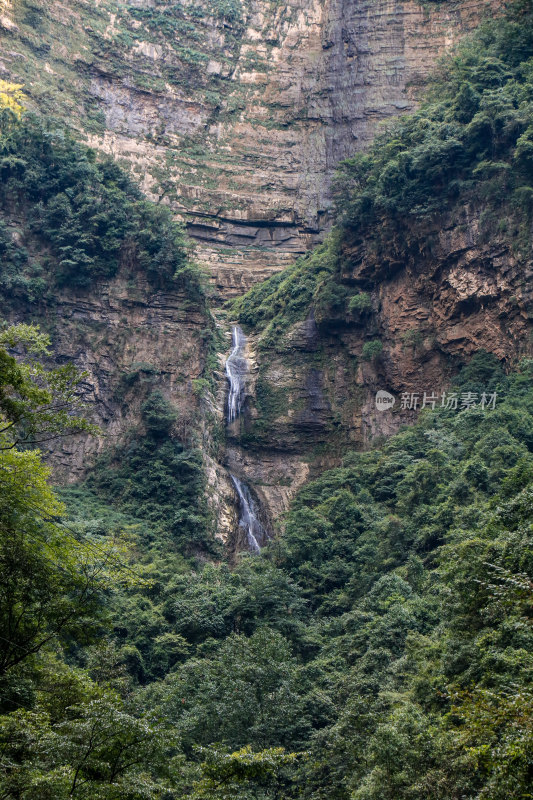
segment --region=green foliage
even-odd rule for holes
[[[248,637],[262,627],[280,634],[283,641],[290,642],[298,652],[306,652],[311,646],[305,629],[306,609],[299,590],[287,576],[262,560],[247,559],[230,571],[226,565],[208,565],[193,572],[184,560],[176,555],[169,543],[163,548],[158,541],[151,547],[143,534],[137,536],[137,549],[142,555],[138,569],[144,581],[117,597],[113,605],[113,630],[116,641],[116,662],[124,665],[136,683],[151,684],[178,670],[191,657],[199,658],[209,654],[209,646],[216,658],[215,640],[219,643],[233,634]]]
[[[276,387],[260,376],[256,383],[255,397],[257,409],[260,415],[260,425],[268,428],[269,423],[273,420],[279,417],[287,414],[289,405],[288,401],[287,390],[282,387]]]
[[[93,682],[87,672],[66,663],[65,652],[73,653],[99,640],[108,627],[108,597],[120,587],[135,586],[135,575],[121,563],[126,551],[110,538],[83,535],[64,524],[65,509],[48,486],[49,470],[43,464],[38,450],[16,450],[16,437],[9,430],[2,433],[2,442],[10,446],[0,450],[0,737],[0,788],[4,798],[132,798],[160,797],[162,785],[159,778],[166,773],[172,734],[151,727],[149,715],[125,703],[116,691]],[[47,404],[39,392],[46,394],[49,385],[60,387],[63,381],[44,369],[36,358],[28,372],[21,365],[18,382],[13,380],[18,365],[4,358],[10,369],[0,372],[0,386],[3,411],[16,429],[30,410],[32,422],[39,428],[39,413],[47,420]],[[36,356],[46,355],[48,340],[34,326],[18,325],[2,333],[1,343],[13,347],[22,343]],[[38,390],[34,382],[43,377],[44,389]],[[59,431],[61,419],[54,419],[54,432]],[[14,387],[19,394],[14,402],[11,397]],[[158,775],[150,774],[158,764]]]
[[[370,361],[375,361],[381,356],[383,349],[383,343],[379,340],[374,340],[364,343],[362,350],[362,356],[363,360]]]
[[[471,220],[473,214],[480,216],[482,237],[503,237],[521,260],[529,255],[531,218],[533,211],[533,69],[533,10],[529,0],[509,4],[506,16],[486,22],[447,56],[430,84],[425,100],[416,112],[391,123],[386,131],[377,137],[369,150],[341,163],[334,184],[337,225],[323,245],[237,300],[231,308],[242,322],[264,330],[263,347],[274,346],[280,336],[291,324],[313,313],[318,324],[327,329],[335,324],[354,324],[353,312],[369,311],[348,282],[353,252],[359,260],[362,251],[375,270],[365,269],[366,288],[372,288],[380,277],[411,261],[416,262],[430,254],[432,243],[446,224]]]
[[[187,561],[179,553],[198,533],[182,516],[200,511],[204,483],[201,462],[171,438],[174,413],[162,394],[154,391],[143,406],[145,434],[99,462],[87,485],[65,492],[73,518],[65,530],[56,522],[65,512],[46,485],[46,474],[35,451],[3,450],[0,555],[5,582],[0,593],[1,650],[5,655],[0,722],[0,780],[6,800],[71,797],[134,800],[142,797],[343,800],[426,800],[429,787],[438,787],[439,797],[523,798],[528,789],[532,746],[531,575],[532,568],[533,374],[527,362],[520,373],[506,377],[493,357],[481,352],[456,376],[457,391],[495,390],[499,398],[495,410],[430,411],[378,449],[349,454],[341,467],[324,473],[297,493],[285,521],[285,534],[258,557],[247,556],[234,566]],[[128,548],[116,549],[116,532],[127,530]]]
[[[185,286],[190,298],[200,300],[203,291],[198,270],[188,258],[183,228],[173,222],[169,209],[147,202],[124,171],[110,158],[97,158],[96,153],[78,142],[56,124],[30,114],[19,118],[6,109],[0,114],[0,210],[8,220],[13,215],[23,218],[23,227],[16,241],[3,220],[0,228],[1,280],[3,288],[14,294],[33,299],[43,295],[46,286],[66,285],[86,287],[96,280],[108,279],[116,275],[121,266],[144,274],[153,286]]]
[[[195,648],[209,639],[224,639],[232,633],[250,635],[262,625],[279,632],[298,647],[305,647],[305,626],[306,608],[298,589],[287,575],[276,570],[270,563],[263,560],[248,559],[230,571],[226,565],[219,566],[208,565],[201,572],[176,577],[172,584],[174,596],[172,611],[173,628]]]
[[[37,693],[32,703],[0,716],[0,777],[3,794],[6,798],[51,798],[62,800],[75,797],[85,800],[136,800],[161,797],[168,783],[175,743],[170,730],[148,713],[140,712],[133,702],[123,699],[115,692],[92,681],[84,671],[71,668],[52,658],[41,664],[36,682]]]
[[[484,351],[478,351],[453,379],[454,386],[461,391],[471,391],[479,394],[483,391],[490,392],[497,391],[498,389],[508,391],[508,381],[501,365],[493,355]]]
[[[46,290],[46,281],[42,276],[42,268],[36,262],[30,270],[29,259],[29,254],[26,248],[16,243],[8,226],[4,220],[0,220],[0,262],[1,266],[0,281],[2,292],[7,295],[11,293],[15,296],[27,297],[30,301],[34,301],[43,295]]]
[[[199,751],[205,759],[201,766],[203,778],[195,784],[192,800],[224,800],[228,798],[246,800],[251,796],[267,799],[280,796],[279,792],[284,790],[283,767],[292,766],[299,754],[285,752],[283,748],[271,748],[254,753],[249,745],[237,751],[229,753],[212,748],[200,748]],[[272,790],[273,784],[277,785],[278,791],[273,795]]]
[[[372,310],[371,298],[367,292],[353,293],[353,288],[345,285],[339,280],[339,270],[342,258],[342,244],[338,230],[329,235],[324,244],[299,259],[291,266],[254,287],[247,293],[232,303],[230,313],[244,324],[265,330],[261,340],[261,347],[276,346],[280,338],[291,325],[311,315],[318,327],[327,330],[337,323],[345,324],[348,313],[364,322]]]
[[[423,333],[419,329],[414,328],[406,330],[402,333],[400,337],[405,348],[410,347],[415,349],[421,345],[423,341]]]
[[[155,7],[142,7],[138,8],[130,6],[128,10],[132,18],[142,22],[150,33],[158,37],[163,36],[177,51],[181,59],[185,51],[190,49],[180,45],[180,41],[188,39],[195,41],[201,40],[201,33],[197,29],[194,23],[187,19],[187,14],[192,18],[202,18],[205,13],[205,9],[201,7],[193,9],[181,3],[174,2],[169,4],[159,4]],[[231,23],[238,28],[243,24],[243,9],[240,0],[213,0],[209,4],[209,11],[217,21]],[[204,53],[198,53],[199,58],[188,61],[186,55],[185,60],[193,66],[209,58]]]
[[[257,557],[244,556],[237,564],[205,563],[205,552],[213,552],[202,455],[174,439],[175,412],[161,391],[153,391],[142,405],[142,431],[98,461],[85,485],[65,491],[71,519],[49,489],[39,454],[11,447],[0,452],[0,623],[1,703],[0,712],[0,793],[8,800],[42,800],[46,798],[288,800],[458,800],[522,800],[530,794],[532,750],[533,375],[531,362],[509,377],[491,355],[479,352],[453,382],[457,392],[498,392],[496,410],[430,411],[377,449],[347,454],[341,467],[325,472],[298,491],[284,520],[284,533]],[[345,165],[337,184],[344,227],[316,251],[239,300],[234,307],[243,322],[264,328],[264,342],[273,345],[296,322],[308,318],[326,330],[337,324],[361,325],[370,317],[370,299],[341,278],[352,241],[371,232],[377,249],[396,258],[409,252],[415,224],[433,225],[440,215],[464,202],[492,211],[498,203],[522,226],[532,208],[530,111],[531,3],[523,1],[503,20],[488,24],[452,60],[448,80],[435,81],[431,98],[416,114],[397,123],[374,150]],[[8,187],[1,202],[25,221],[23,231],[0,226],[4,286],[38,298],[46,270],[58,281],[72,278],[62,256],[87,222],[87,235],[74,259],[81,283],[112,274],[129,258],[142,269],[175,275],[173,229],[151,205],[142,234],[128,232],[129,221],[145,207],[123,178],[83,149],[25,119],[19,124],[10,116],[7,137],[26,139],[1,153]],[[36,431],[46,417],[46,390],[65,387],[63,426],[73,399],[74,373],[52,378],[38,361],[47,343],[34,328],[22,327],[6,333],[0,383],[1,409],[10,430],[25,432],[34,413]],[[259,387],[265,412],[282,413],[286,399]],[[36,265],[32,236],[49,248],[49,262]],[[367,341],[363,357],[379,358],[379,340]],[[46,195],[31,197],[30,188],[43,174]],[[101,230],[95,217],[94,195],[106,211]],[[147,365],[139,365],[124,382],[142,381]],[[29,358],[16,360],[9,350],[25,346]],[[150,13],[175,6],[156,2]],[[417,345],[417,331],[404,344]]]
[[[297,260],[294,265],[253,287],[248,293],[233,302],[230,313],[244,324],[267,329],[263,338],[263,346],[275,343],[279,335],[284,332],[289,325],[304,318],[309,312],[310,306],[317,306],[322,317],[326,315],[329,305],[334,305],[339,298],[327,295],[328,291],[335,288],[331,279],[337,264],[337,242],[335,237],[330,237],[325,244],[315,249],[308,255]]]
[[[530,136],[533,121],[531,101],[533,42],[533,13],[530,3],[512,5],[507,17],[485,23],[445,61],[432,83],[428,98],[417,112],[392,124],[389,130],[377,138],[370,151],[343,162],[336,180],[337,211],[347,239],[370,235],[380,256],[395,260],[406,255],[419,230],[426,239],[442,214],[461,206],[472,205],[484,211],[484,221],[494,229],[503,217],[515,222],[522,232],[522,245],[527,250],[526,230],[530,220],[531,204],[526,200],[531,191]]]
[[[94,433],[97,429],[79,414],[84,408],[79,399],[79,387],[85,377],[85,373],[79,373],[71,363],[55,369],[46,368],[41,361],[50,353],[50,338],[33,325],[17,324],[0,331],[0,450],[13,448],[19,445],[34,445],[54,439],[60,436],[79,432]],[[25,351],[25,356],[16,358],[9,351]]]
[[[280,633],[265,628],[260,628],[249,636],[231,634],[221,642],[214,652],[189,659],[177,668],[161,685],[150,689],[150,702],[160,703],[160,711],[164,716],[175,720],[186,750],[196,744],[206,745],[222,741],[228,748],[238,748],[244,734],[248,743],[259,749],[277,746],[300,747],[307,740],[311,727],[311,710],[301,692],[301,681],[296,661],[292,655],[289,644]]]
[[[370,296],[366,292],[361,292],[351,297],[348,303],[348,310],[353,313],[355,312],[360,314],[371,310],[372,304]]]
[[[94,559],[89,548],[82,543],[65,541],[65,532],[52,521],[59,516],[64,511],[46,484],[50,471],[42,465],[39,452],[10,449],[1,452],[0,475],[1,500],[0,509],[0,566],[2,577],[0,596],[0,624],[2,631],[0,642],[0,680],[8,672],[37,653],[51,640],[60,637],[64,640],[75,635],[81,638],[98,628],[98,620],[88,621],[91,616],[96,617],[98,595],[106,588],[105,567],[112,554],[103,549],[99,557]]]
[[[243,21],[244,12],[240,0],[215,0],[213,3],[213,10],[217,16],[225,20],[235,23],[239,23]]]
[[[211,522],[205,495],[206,482],[202,454],[199,449],[185,449],[178,440],[165,436],[176,415],[157,392],[143,405],[143,416],[147,430],[146,436],[137,436],[99,459],[87,480],[86,488],[130,518],[148,522],[151,528],[161,536],[168,537],[184,552],[191,553],[206,549],[213,552],[214,544],[211,533]]]
[[[177,413],[166,398],[162,395],[160,391],[153,391],[144,403],[141,408],[142,419],[146,428],[148,433],[158,438],[168,435],[170,429],[177,419]]]
[[[418,424],[390,439],[380,450],[348,456],[342,468],[327,473],[301,490],[291,508],[275,559],[303,589],[324,632],[323,654],[342,662],[332,700],[339,709],[338,718],[315,735],[310,765],[305,765],[306,796],[369,799],[427,798],[428,787],[439,787],[440,797],[527,797],[528,765],[533,747],[530,682],[533,669],[531,625],[528,621],[532,602],[531,471],[533,464],[533,377],[530,364],[510,380],[496,367],[494,358],[481,353],[459,374],[456,384],[464,392],[487,380],[500,397],[495,411],[432,412],[422,416]]]

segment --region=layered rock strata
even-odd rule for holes
[[[439,57],[462,35],[502,8],[504,0],[325,0],[196,2],[92,0],[16,0],[0,8],[0,78],[23,82],[31,106],[76,126],[91,144],[127,163],[149,197],[171,207],[197,243],[197,257],[210,274],[215,307],[285,266],[321,239],[330,221],[330,181],[337,162],[368,145],[383,122],[414,107],[420,89]],[[296,488],[316,471],[337,461],[344,446],[363,447],[376,435],[390,433],[409,416],[377,413],[372,400],[377,387],[399,393],[444,385],[451,362],[483,346],[511,361],[527,343],[528,304],[521,274],[504,243],[481,244],[473,220],[469,235],[444,225],[437,255],[383,275],[363,251],[347,280],[371,293],[374,312],[363,320],[347,316],[324,329],[311,317],[295,326],[272,348],[263,352],[256,337],[250,340],[251,371],[243,417],[229,435],[224,461],[253,485],[272,523],[285,508]],[[85,295],[65,291],[56,306],[37,312],[53,333],[58,360],[71,359],[88,371],[87,396],[109,437],[102,442],[65,444],[54,456],[61,476],[79,478],[95,450],[139,424],[141,398],[135,386],[159,385],[180,411],[181,438],[201,440],[221,534],[235,527],[234,491],[212,445],[212,428],[223,424],[225,384],[222,357],[216,402],[205,401],[202,416],[192,381],[201,376],[206,357],[205,318],[182,297],[117,280]],[[363,344],[376,337],[384,343],[383,355],[375,362],[362,359]],[[35,309],[20,309],[20,315],[36,317]]]
[[[328,224],[330,205],[329,184],[338,161],[367,146],[383,121],[412,109],[419,89],[440,55],[459,37],[502,6],[502,0],[450,0],[427,3],[416,0],[295,0],[280,5],[274,0],[247,0],[221,3],[136,0],[130,4],[113,0],[74,0],[58,3],[41,0],[16,0],[0,19],[2,76],[25,83],[31,103],[43,111],[63,116],[82,129],[92,144],[128,162],[150,197],[169,204],[201,245],[198,256],[212,274],[217,295],[223,299],[241,292],[317,242]]]

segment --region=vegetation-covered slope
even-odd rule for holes
[[[0,206],[3,218],[0,226],[1,278],[3,291],[17,297],[38,299],[55,288],[67,285],[85,287],[95,281],[114,277],[122,266],[127,266],[133,275],[140,270],[155,285],[185,284],[191,299],[198,299],[200,292],[200,276],[187,258],[185,238],[181,228],[174,222],[168,208],[147,202],[124,170],[108,157],[98,159],[95,152],[77,142],[58,122],[27,114],[21,116],[6,107],[0,120],[0,171],[1,177]],[[16,231],[8,229],[6,222],[11,222]]]
[[[516,258],[525,263],[530,255],[530,229],[533,189],[533,80],[531,70],[533,54],[533,11],[530,0],[510,3],[506,18],[488,21],[459,45],[453,55],[446,58],[430,84],[428,95],[418,111],[391,124],[366,153],[360,153],[340,164],[336,181],[337,228],[324,246],[235,301],[234,310],[243,323],[267,329],[267,343],[313,308],[318,322],[350,317],[365,309],[365,298],[357,298],[362,282],[367,290],[402,267],[431,258],[440,231],[454,223],[459,226],[480,228],[481,237],[507,242]],[[365,262],[364,274],[358,282],[351,279],[362,258]]]
[[[6,800],[201,800],[428,800],[526,800],[533,780],[532,601],[533,369],[525,359],[508,376],[494,356],[479,352],[454,380],[457,393],[496,392],[496,407],[424,411],[418,422],[367,452],[353,452],[298,493],[286,517],[284,533],[255,558],[243,553],[236,565],[206,560],[213,552],[199,450],[172,436],[176,412],[153,383],[140,406],[142,428],[98,464],[84,485],[64,492],[65,507],[51,491],[33,431],[55,436],[88,426],[75,417],[78,377],[71,368],[49,372],[37,359],[46,355],[46,339],[24,325],[0,336],[0,792]],[[365,321],[373,305],[358,283],[343,278],[360,240],[387,271],[396,259],[408,259],[444,215],[473,207],[491,212],[504,200],[508,222],[498,233],[523,248],[528,195],[529,60],[533,55],[531,2],[520,2],[506,21],[487,26],[451,65],[456,95],[441,81],[432,100],[414,117],[401,121],[373,152],[346,164],[338,186],[342,223],[323,248],[238,303],[244,322],[269,326],[265,347],[312,307],[320,331],[349,316]],[[165,214],[145,203],[119,169],[35,120],[9,115],[2,143],[7,192],[1,197],[10,231],[4,238],[4,285],[28,300],[64,282],[87,291],[122,267],[141,275],[156,262],[155,280],[186,280],[192,294],[201,289],[184,258],[183,239]],[[370,360],[381,356],[377,339],[362,355]],[[141,363],[131,379],[138,388],[146,370]]]
[[[322,663],[337,672],[336,707],[331,724],[316,734],[318,761],[310,771],[323,784],[310,797],[393,798],[422,797],[522,797],[530,781],[531,737],[531,597],[531,523],[532,441],[531,372],[499,381],[494,368],[495,388],[506,399],[495,412],[431,413],[373,453],[348,455],[342,468],[327,473],[301,492],[289,515],[279,561],[303,589],[325,638]],[[480,355],[456,382],[461,391],[476,390],[487,378],[490,361]],[[330,781],[340,787],[328,796]]]
[[[2,788],[5,798],[251,798],[428,798],[524,798],[531,781],[531,653],[531,485],[533,473],[533,406],[531,364],[507,379],[490,358],[481,355],[458,377],[458,391],[477,391],[490,375],[499,399],[495,410],[434,411],[372,453],[351,453],[341,468],[325,473],[300,493],[287,519],[286,534],[260,557],[245,557],[237,568],[186,562],[168,544],[146,538],[138,524],[112,545],[111,530],[128,529],[128,519],[110,516],[104,507],[85,497],[84,513],[71,522],[43,484],[37,455],[2,450],[2,564],[6,580],[0,600],[3,625],[1,748]],[[31,458],[34,478],[26,479]]]
[[[0,118],[0,281],[2,315],[10,319],[30,318],[54,334],[54,357],[61,363],[72,359],[88,373],[80,391],[93,402],[92,416],[108,434],[110,423],[118,435],[142,436],[150,429],[148,407],[141,409],[151,395],[154,407],[173,398],[172,418],[165,432],[173,438],[171,449],[183,450],[177,439],[190,438],[200,419],[185,425],[195,414],[194,377],[204,386],[213,375],[214,325],[207,305],[204,275],[197,266],[182,226],[174,221],[168,207],[148,201],[126,171],[113,160],[81,144],[57,119],[40,117],[13,106],[17,88],[6,84]],[[80,476],[94,458],[97,441],[78,439]],[[72,455],[63,472],[72,480]],[[56,468],[61,447],[54,452]],[[204,470],[196,454],[197,469]]]

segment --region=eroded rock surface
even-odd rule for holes
[[[22,308],[10,318],[14,321],[31,320],[39,323],[51,334],[55,360],[59,363],[72,361],[87,374],[83,384],[83,397],[90,407],[90,417],[105,432],[103,437],[71,437],[54,444],[53,459],[57,477],[70,483],[82,478],[97,452],[120,441],[129,430],[140,423],[142,404],[153,389],[157,388],[172,402],[179,414],[177,432],[184,442],[192,442],[197,428],[199,401],[194,390],[194,381],[202,376],[205,365],[205,330],[209,323],[203,309],[190,301],[183,292],[155,291],[143,281],[119,278],[99,284],[96,290],[80,291],[63,290],[55,303],[43,308]]]
[[[197,243],[197,258],[210,271],[214,307],[278,271],[322,239],[330,219],[330,180],[338,161],[369,145],[381,123],[415,107],[419,91],[438,59],[458,38],[503,7],[503,0],[455,0],[425,4],[415,0],[263,0],[230,3],[148,0],[126,3],[115,0],[22,1],[0,3],[0,77],[22,82],[33,107],[69,120],[92,145],[127,163],[150,199],[169,205]],[[443,388],[454,362],[483,347],[510,363],[530,347],[529,330],[531,264],[524,271],[503,241],[483,242],[475,214],[461,225],[444,222],[434,252],[394,266],[375,263],[368,246],[350,254],[353,269],[346,279],[372,295],[373,312],[362,320],[349,315],[325,327],[310,316],[287,331],[275,345],[263,350],[257,337],[250,337],[250,376],[243,416],[227,434],[227,447],[222,458],[213,445],[213,431],[224,425],[224,353],[220,353],[217,397],[200,402],[192,382],[204,373],[206,318],[179,296],[117,281],[100,286],[90,295],[65,291],[54,308],[38,311],[53,333],[58,360],[71,359],[88,371],[87,392],[108,440],[65,444],[54,455],[59,473],[72,481],[81,476],[94,451],[139,424],[142,398],[153,380],[180,410],[180,436],[201,442],[219,533],[226,538],[237,523],[229,467],[252,484],[272,527],[301,483],[321,469],[337,462],[345,446],[364,448],[376,435],[388,435],[415,416],[411,411],[377,412],[373,396],[381,387],[397,394]],[[378,337],[385,347],[380,359],[364,361],[363,344]]]
[[[370,295],[373,309],[362,316],[343,312],[318,324],[311,315],[273,340],[268,334],[255,340],[258,356],[245,417],[238,440],[245,453],[241,457],[245,477],[266,482],[262,489],[267,505],[276,514],[285,509],[299,482],[339,462],[346,449],[365,449],[379,438],[389,436],[402,426],[414,421],[425,400],[440,404],[456,369],[480,349],[492,353],[509,368],[533,354],[533,262],[514,252],[508,239],[483,235],[477,214],[471,209],[464,210],[465,219],[444,219],[437,239],[425,253],[418,249],[401,264],[380,261],[368,239],[344,255],[352,267],[342,276],[347,284]],[[378,389],[394,394],[395,406],[386,412],[377,408],[375,399]],[[363,347],[370,341],[379,341],[384,348],[376,358],[365,360]],[[274,493],[276,485],[287,482],[289,488],[284,495]]]
[[[169,204],[201,245],[198,256],[211,272],[218,295],[223,298],[240,293],[319,241],[329,221],[331,176],[339,160],[367,146],[383,121],[414,108],[419,88],[441,54],[466,32],[503,5],[502,0],[453,0],[431,4],[410,0],[291,0],[280,5],[274,0],[245,0],[231,4],[138,0],[130,4],[108,0],[75,0],[59,3],[21,0],[11,6],[2,24],[3,46],[0,67],[8,77],[24,82],[33,104],[43,110],[64,115],[81,128],[92,144],[128,162],[149,196]]]

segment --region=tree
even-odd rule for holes
[[[35,446],[59,437],[81,432],[94,433],[98,430],[79,414],[84,408],[80,398],[80,387],[86,377],[86,373],[81,373],[70,363],[60,367],[48,368],[41,361],[50,354],[50,338],[35,325],[20,324],[11,326],[0,332],[0,451],[22,445]],[[18,358],[12,355],[13,350],[21,354]]]
[[[16,117],[20,117],[23,110],[25,97],[22,91],[23,85],[0,80],[0,109],[9,109]]]
[[[77,397],[77,388],[83,378],[72,365],[49,369],[38,358],[48,355],[50,340],[36,326],[20,324],[0,332],[0,572],[2,576],[0,587],[0,676],[4,675],[56,639],[66,640],[75,636],[82,640],[97,629],[102,610],[100,597],[117,577],[112,571],[118,559],[112,541],[98,546],[74,535],[60,522],[65,510],[48,485],[50,470],[42,463],[40,451],[18,448],[74,432],[95,430],[84,418],[79,416],[80,404]],[[25,349],[29,355],[19,359],[9,354],[7,349]]]
[[[78,641],[86,641],[100,629],[104,612],[102,597],[117,580],[117,562],[121,559],[112,542],[95,543],[77,538],[60,522],[65,509],[48,486],[49,469],[42,464],[40,452],[9,449],[0,453],[0,595],[0,677],[32,656],[56,639],[67,642],[74,638]]]
[[[220,742],[231,748],[249,744],[260,749],[291,744],[297,747],[306,739],[310,729],[310,719],[301,687],[297,662],[291,655],[288,643],[280,634],[267,628],[257,630],[252,636],[231,635],[218,646],[211,640],[204,645],[203,651],[206,655],[190,659],[173,673],[162,686],[152,691],[166,717],[174,720],[182,734],[184,746],[191,747],[195,744],[208,745],[215,742]]]
[[[171,732],[107,685],[97,685],[84,670],[66,663],[64,653],[69,650],[71,657],[87,644],[100,638],[109,627],[107,607],[110,595],[121,585],[133,585],[138,578],[124,561],[125,552],[110,539],[92,536],[64,523],[65,509],[48,484],[50,470],[43,464],[39,450],[17,449],[17,445],[90,428],[83,418],[74,416],[79,409],[74,391],[81,378],[73,368],[46,369],[36,356],[46,355],[50,341],[33,326],[18,325],[0,334],[0,409],[2,423],[0,465],[0,797],[11,800],[39,800],[77,798],[85,800],[137,800],[160,797],[165,785],[157,777],[170,774],[169,764],[177,746]],[[6,349],[25,346],[31,356],[22,361],[9,354]]]
[[[284,800],[287,789],[292,782],[290,767],[294,767],[296,760],[301,754],[287,752],[282,748],[271,748],[254,753],[251,747],[247,746],[231,753],[215,748],[199,748],[198,752],[206,759],[201,763],[202,778],[195,783],[190,800],[249,800],[253,797],[259,800]]]
[[[0,716],[0,771],[2,798],[14,800],[22,797],[29,800],[67,800],[74,797],[80,800],[148,800],[161,797],[173,780],[173,760],[178,744],[174,734],[164,722],[122,700],[110,689],[101,689],[89,680],[61,668],[52,673],[60,683],[61,690],[68,692],[70,704],[59,711],[52,707],[51,699],[58,702],[54,686],[42,685],[48,692],[47,698],[32,710],[20,709],[8,715]]]

